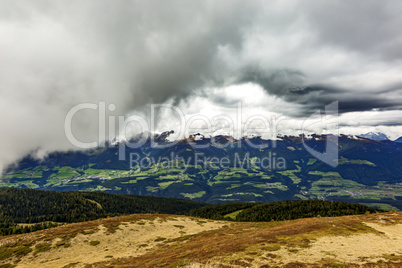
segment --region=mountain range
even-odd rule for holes
[[[146,195],[181,198],[214,204],[230,202],[269,202],[276,201],[313,199],[359,203],[386,210],[395,209],[402,209],[402,144],[388,140],[374,141],[369,139],[342,135],[338,137],[338,146],[339,154],[338,165],[334,167],[322,162],[314,157],[306,150],[306,146],[324,154],[329,136],[323,135],[313,135],[308,138],[301,136],[284,136],[275,141],[265,140],[259,137],[236,139],[226,136],[217,136],[212,138],[194,137],[173,143],[166,139],[167,135],[159,135],[152,139],[148,137],[144,144],[137,148],[126,147],[124,154],[125,161],[119,160],[121,156],[118,144],[82,151],[54,152],[41,159],[28,155],[6,169],[0,180],[0,187],[13,188],[26,188],[62,191],[94,191],[123,194]],[[162,148],[154,148],[151,143],[156,141],[160,145],[167,145]],[[214,163],[216,159],[225,161],[225,165]],[[258,162],[262,159],[265,161],[265,166]]]

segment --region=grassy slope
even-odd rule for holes
[[[93,267],[175,267],[195,263],[224,264],[228,267],[270,267],[274,265],[293,267],[310,267],[314,265],[321,267],[352,267],[357,264],[369,267],[397,267],[402,264],[402,213],[398,212],[330,218],[313,218],[288,221],[263,223],[240,223],[206,220],[181,216],[163,215],[134,215],[110,218],[82,223],[76,223],[28,234],[16,235],[0,238],[0,265],[9,265],[16,264],[20,267],[28,267],[36,264],[42,267],[81,267],[89,263]]]

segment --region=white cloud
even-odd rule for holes
[[[75,105],[85,102],[115,104],[118,109],[108,115],[125,115],[134,113],[149,116],[146,107],[152,103],[171,103],[185,110],[188,116],[201,112],[209,116],[229,111],[217,107],[234,105],[241,99],[246,115],[259,114],[289,117],[282,125],[290,134],[300,130],[303,118],[315,110],[335,100],[340,100],[342,131],[351,130],[365,132],[375,126],[393,136],[402,136],[400,129],[402,79],[398,71],[402,68],[400,26],[400,1],[364,1],[323,3],[322,1],[272,1],[268,3],[259,1],[206,1],[186,3],[179,1],[162,2],[150,0],[145,2],[131,1],[91,1],[79,2],[31,1],[1,1],[0,10],[0,126],[0,163],[6,164],[38,148],[44,151],[74,148],[65,137],[63,124],[66,113]],[[92,110],[75,116],[75,135],[86,141],[96,140],[98,132],[97,112]],[[171,115],[162,116],[158,120],[160,131],[174,128],[176,124]],[[295,86],[303,89],[292,91],[288,86]],[[357,118],[361,125],[354,124]]]

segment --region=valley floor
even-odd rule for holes
[[[0,237],[0,267],[79,267],[245,267],[402,267],[402,212],[328,218],[313,218],[279,222],[254,223],[215,221],[183,216],[139,214],[71,224],[27,234]]]

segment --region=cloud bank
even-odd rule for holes
[[[319,1],[171,1],[72,1],[66,2],[44,1],[2,1],[0,5],[0,148],[0,165],[5,165],[34,150],[50,151],[73,148],[64,134],[64,120],[68,111],[77,104],[85,102],[115,104],[117,109],[107,115],[147,114],[148,105],[154,103],[171,103],[177,105],[190,114],[204,110],[208,107],[230,105],[240,100],[246,106],[255,108],[254,112],[288,117],[287,131],[296,133],[304,117],[334,101],[339,101],[341,130],[360,133],[375,128],[386,132],[393,137],[402,136],[401,120],[402,116],[402,40],[400,33],[402,18],[398,13],[402,8],[401,1],[334,1],[330,3]],[[98,131],[98,111],[84,111],[74,117],[74,134],[83,141],[97,140]],[[173,127],[174,123],[168,115],[161,114],[158,129]]]

